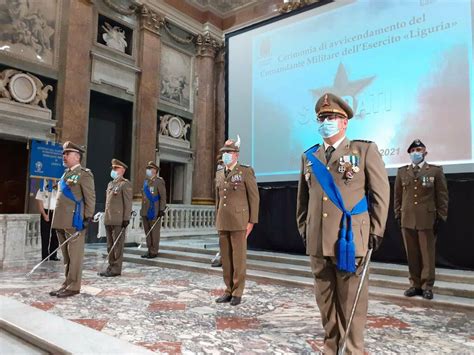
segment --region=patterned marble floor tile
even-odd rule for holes
[[[38,261],[36,257],[26,267],[0,271],[0,294],[34,306],[55,315],[75,321],[126,341],[140,345],[158,353],[181,354],[317,354],[323,347],[324,332],[321,323],[321,318],[312,292],[309,288],[287,287],[266,283],[247,281],[242,304],[236,307],[215,303],[215,299],[224,293],[225,288],[221,276],[124,263],[122,277],[104,278],[96,275],[104,260],[92,253],[85,257],[82,294],[64,299],[49,296],[48,292],[60,286],[64,276],[62,263],[44,263],[30,279],[24,276]],[[365,342],[367,353],[374,354],[474,354],[474,316],[470,314],[402,305],[391,302],[370,300]]]

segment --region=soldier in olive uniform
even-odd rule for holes
[[[111,176],[113,180],[109,182],[106,193],[106,201],[104,222],[106,231],[107,241],[107,249],[109,254],[109,265],[106,271],[100,272],[100,276],[111,277],[117,276],[121,274],[123,258],[123,251],[126,229],[129,224],[132,208],[133,195],[131,182],[123,177],[126,170],[128,168],[126,164],[117,159],[112,159],[112,165]],[[110,252],[116,240],[117,242],[112,252]]]
[[[315,145],[306,151],[302,157],[297,199],[297,225],[306,247],[306,252],[310,257],[311,267],[315,282],[315,294],[325,331],[324,346],[324,354],[336,354],[341,347],[359,283],[362,270],[368,249],[377,249],[383,237],[389,204],[389,183],[383,161],[375,143],[361,140],[349,140],[345,135],[349,120],[353,117],[353,111],[344,100],[328,92],[317,101],[315,108],[319,125],[319,131],[325,143]],[[348,335],[347,354],[364,354],[364,332],[368,303],[368,281],[363,286],[352,324]]]
[[[225,167],[216,173],[216,225],[219,235],[220,252],[223,271],[223,275],[226,288],[224,295],[215,300],[219,303],[229,302],[234,306],[240,304],[245,285],[246,269],[246,259],[247,237],[251,232],[255,223],[258,223],[259,203],[259,193],[253,168],[238,163],[240,141],[227,140],[221,149],[223,162]]]
[[[157,219],[163,216],[166,205],[166,192],[165,181],[161,177],[157,176],[159,168],[153,161],[149,161],[146,167],[146,176],[143,188],[141,212],[142,219],[145,233],[147,237],[146,241],[149,252],[141,256],[143,258],[156,258],[158,254],[160,238],[161,221],[157,221]],[[149,232],[151,228],[153,228],[150,233]]]
[[[448,207],[448,193],[446,181],[442,167],[426,163],[425,158],[427,154],[425,145],[417,138],[407,149],[413,163],[399,168],[395,183],[394,205],[395,217],[401,227],[409,268],[410,288],[405,291],[405,296],[409,297],[420,295],[426,299],[433,299],[433,287],[435,279],[435,247],[437,230],[440,223],[444,223],[447,219]]]
[[[51,291],[50,295],[62,298],[71,296],[80,293],[85,239],[87,228],[94,214],[95,206],[95,190],[93,174],[90,170],[81,166],[82,155],[86,151],[81,147],[69,141],[63,144],[63,164],[67,168],[60,181],[56,206],[53,217],[52,228],[56,229],[59,242],[62,243],[69,237],[77,232],[80,232],[61,248],[64,259],[66,279],[58,290]]]

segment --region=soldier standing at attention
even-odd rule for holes
[[[112,165],[111,176],[113,180],[109,182],[106,193],[106,201],[104,222],[106,231],[107,243],[107,249],[109,253],[109,265],[106,271],[100,272],[100,276],[109,277],[113,277],[121,275],[123,256],[123,251],[126,229],[129,224],[132,208],[133,195],[132,190],[132,186],[129,180],[125,179],[123,176],[127,168],[126,164],[117,159],[112,159],[111,163]],[[110,254],[110,251],[119,236],[120,238]]]
[[[412,143],[408,149],[412,163],[399,168],[395,182],[394,205],[395,217],[401,227],[403,239],[407,256],[409,271],[410,287],[403,293],[407,298],[419,295],[430,301],[433,297],[433,289],[435,278],[435,246],[437,233],[439,225],[447,220],[448,206],[448,192],[446,180],[442,167],[426,163],[425,158],[427,154],[426,146],[417,138]]]
[[[336,354],[341,347],[354,301],[368,249],[377,249],[383,237],[388,210],[390,189],[387,175],[382,158],[375,143],[361,140],[349,140],[345,135],[349,120],[353,117],[353,111],[345,101],[335,95],[327,93],[318,100],[315,108],[319,125],[319,132],[325,142],[321,145],[317,144],[306,151],[302,157],[297,199],[297,225],[306,247],[306,252],[310,257],[312,271],[315,282],[315,294],[325,332],[324,354]],[[364,282],[347,341],[347,354],[364,354],[364,333],[368,304],[368,282]]]
[[[94,214],[95,206],[95,193],[94,178],[92,172],[88,169],[81,166],[82,156],[85,152],[83,148],[69,141],[63,144],[63,165],[67,168],[59,182],[59,188],[58,195],[53,217],[52,228],[56,229],[59,242],[62,243],[69,237],[77,232],[80,232],[61,248],[64,259],[65,269],[65,280],[59,289],[50,292],[50,296],[56,296],[60,298],[68,297],[79,294],[81,286],[83,257],[84,253],[84,246],[87,228]]]
[[[225,294],[216,299],[217,304],[229,302],[234,306],[240,304],[245,285],[246,271],[246,262],[247,238],[251,232],[255,223],[258,223],[259,203],[259,194],[255,176],[253,169],[238,162],[240,146],[240,138],[236,142],[228,139],[221,150],[224,169],[218,170],[216,174],[216,225],[219,235],[219,242],[224,281],[226,286]]]
[[[156,258],[158,254],[160,238],[161,221],[157,221],[157,219],[163,216],[166,205],[166,192],[165,181],[161,177],[157,176],[159,168],[153,161],[149,161],[146,167],[146,176],[143,187],[142,202],[140,215],[142,216],[144,231],[147,236],[146,241],[148,249],[147,253],[141,256],[143,258]]]

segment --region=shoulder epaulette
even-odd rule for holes
[[[362,140],[356,139],[358,140],[353,140],[350,142],[360,142],[367,143],[371,144],[369,143],[374,143],[373,141],[367,140]]]
[[[317,148],[315,150],[319,149],[320,145],[319,143],[317,144],[316,144],[312,146],[303,152],[305,153],[313,149],[313,148]]]
[[[90,172],[92,171],[88,168],[84,167],[81,166],[81,170],[88,172]]]
[[[399,170],[403,169],[407,169],[409,166],[410,165],[406,165],[402,166],[398,168]]]

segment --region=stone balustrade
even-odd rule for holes
[[[215,227],[215,210],[214,206],[189,205],[175,204],[169,204],[166,212],[161,221],[161,237],[199,236],[206,235],[212,235],[217,233]],[[127,242],[133,242],[140,243],[145,242],[145,235],[140,214],[140,202],[134,202],[133,207],[134,214],[131,218],[127,233]],[[103,215],[99,217],[99,226],[98,237],[105,237],[105,230],[103,222]]]
[[[39,221],[39,214],[5,214],[0,216],[0,268],[19,267],[26,265],[25,253],[31,251],[39,250],[41,247],[41,243]]]
[[[40,256],[41,247],[40,224],[40,214],[5,214],[0,216],[0,268],[5,267],[14,267],[24,265],[26,262],[25,255],[30,252],[38,252]],[[170,204],[166,212],[161,221],[161,236],[165,238],[213,235],[217,233],[215,227],[215,210],[214,206]],[[127,234],[126,242],[145,243],[145,235],[140,214],[140,202],[136,201],[133,205],[133,209],[134,213],[131,219]],[[103,221],[103,214],[100,214],[98,220],[99,225],[97,238],[105,237],[105,229]]]

